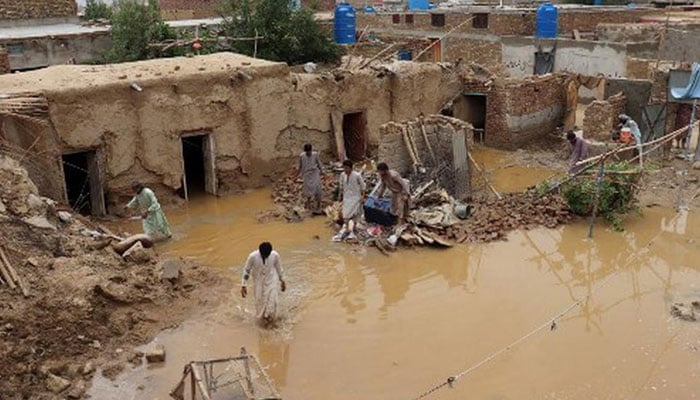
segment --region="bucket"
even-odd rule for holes
[[[634,141],[631,130],[627,128],[621,128],[620,133],[619,142],[629,144],[634,142]]]
[[[454,206],[454,215],[461,219],[465,219],[470,216],[471,207],[468,205],[462,204],[458,204]]]
[[[410,50],[399,50],[398,53],[398,60],[405,61],[411,61],[412,59],[412,54]]]

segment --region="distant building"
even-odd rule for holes
[[[165,20],[201,19],[215,17],[219,8],[220,0],[159,0],[159,4],[161,9],[161,14]]]
[[[0,1],[0,27],[9,27],[27,25],[34,25],[38,23],[62,22],[77,18],[77,5],[75,0],[12,0],[10,1]]]

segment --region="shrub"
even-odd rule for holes
[[[620,216],[635,209],[635,194],[641,172],[626,163],[606,164],[606,172],[601,187],[597,213],[610,222],[615,230],[622,230]],[[562,185],[562,192],[570,208],[575,214],[583,216],[591,215],[595,202],[597,186],[597,168],[592,168],[588,174],[583,174]]]
[[[89,20],[106,19],[111,19],[112,15],[112,8],[101,0],[87,0],[86,4],[85,13],[85,18]]]
[[[145,4],[138,0],[120,0],[116,5],[111,21],[112,25],[112,46],[105,57],[107,62],[123,62],[147,59],[160,56],[159,52],[150,48],[149,44],[175,38],[175,34],[169,26],[162,20],[157,0],[149,0]]]
[[[292,64],[299,64],[307,62],[318,62],[333,63],[338,61],[341,55],[340,47],[331,40],[330,35],[315,19],[312,11],[305,7],[297,11],[290,10],[288,0],[222,0],[220,13],[224,19],[222,27],[226,35],[232,37],[253,37],[257,34],[263,37],[258,43],[257,50],[257,55],[262,58],[275,61],[282,61]],[[238,41],[232,45],[234,51],[248,55],[253,55],[256,49],[253,41]]]

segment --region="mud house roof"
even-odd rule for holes
[[[217,53],[211,55],[192,57],[177,57],[127,63],[103,65],[60,65],[29,72],[0,75],[0,94],[37,91],[45,93],[78,90],[87,90],[97,87],[114,86],[119,87],[135,83],[143,88],[151,84],[161,84],[170,80],[190,78],[203,75],[216,75],[229,76],[240,71],[250,71],[252,76],[259,74],[288,74],[288,66],[283,63],[273,62],[233,53]]]

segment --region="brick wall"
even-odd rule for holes
[[[3,74],[10,73],[10,68],[9,59],[8,55],[7,50],[2,47],[0,47],[0,74]]]
[[[461,38],[457,37],[448,37],[444,44],[443,61],[452,62],[462,59],[468,62],[473,62],[484,66],[488,68],[494,68],[501,65],[502,57],[502,47],[500,41],[491,41]]]
[[[0,0],[0,20],[39,19],[51,18],[72,17],[77,16],[77,4],[75,0]]]
[[[158,0],[163,18],[167,20],[190,19],[196,19],[207,18],[216,16],[220,4],[218,0]]]
[[[591,103],[584,113],[583,130],[586,138],[598,141],[609,141],[611,137],[611,133],[618,123],[618,115],[624,111],[626,106],[626,97],[621,93],[609,97],[607,100],[596,100]]]
[[[653,60],[643,59],[631,57],[628,57],[626,63],[626,77],[632,79],[650,79],[652,71],[652,64]]]
[[[336,0],[302,0],[301,2],[302,6],[306,7],[310,7],[315,10],[322,11],[331,11],[335,9],[336,4]]]
[[[486,145],[498,148],[509,149],[516,149],[549,136],[562,122],[566,99],[565,86],[565,76],[557,74],[544,77],[540,77],[523,80],[502,80],[492,81],[488,84],[482,80],[466,80],[465,85],[465,93],[482,93],[486,95],[486,116],[484,141]]]
[[[358,31],[366,26],[381,29],[432,31],[448,31],[463,23],[455,32],[506,35],[534,36],[536,29],[536,11],[532,9],[515,12],[488,12],[488,28],[475,28],[473,22],[465,22],[480,12],[458,12],[450,11],[442,13],[445,17],[445,26],[433,26],[431,22],[431,14],[442,14],[439,11],[414,13],[384,13],[370,14],[358,13],[357,18]],[[582,32],[595,32],[598,24],[619,24],[639,22],[642,17],[660,12],[652,10],[607,9],[609,10],[559,10],[559,34],[568,34],[577,29]],[[406,15],[413,15],[413,22],[407,21]],[[396,17],[398,23],[393,22]]]
[[[599,23],[596,28],[596,38],[601,41],[620,42],[634,42],[657,41],[662,28],[660,24],[640,23],[636,24],[632,23],[628,24],[622,23]]]

